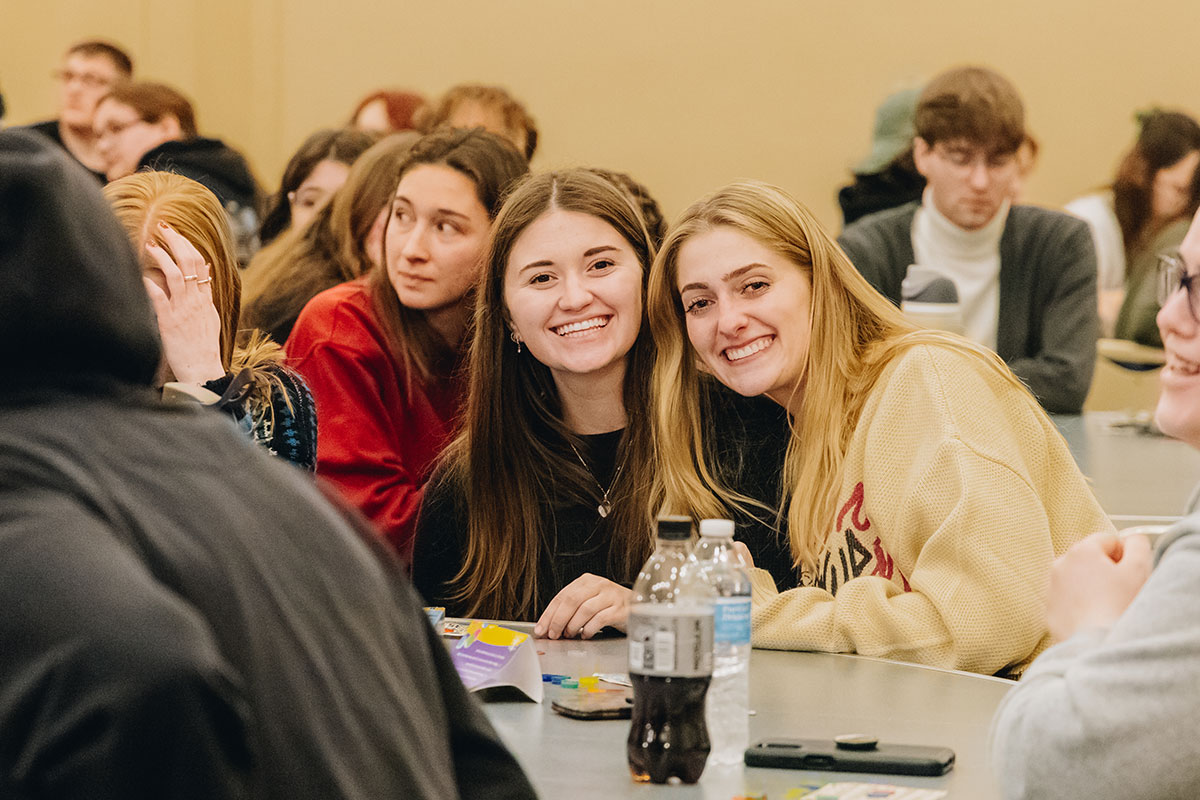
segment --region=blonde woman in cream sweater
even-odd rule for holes
[[[755,647],[847,652],[985,673],[1018,674],[1048,643],[1044,606],[1049,565],[1074,542],[1092,532],[1112,529],[1051,420],[996,355],[958,336],[916,329],[864,280],[808,210],[776,187],[757,182],[729,185],[690,207],[667,235],[650,277],[648,313],[659,352],[653,380],[659,471],[668,510],[702,516],[728,513],[730,507],[780,508],[800,586],[780,593],[770,573],[753,569],[753,639]],[[785,461],[782,497],[746,497],[732,493],[715,478],[720,466],[706,463],[698,390],[702,370],[744,396],[764,394],[788,410],[793,430]]]

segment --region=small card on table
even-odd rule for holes
[[[471,691],[504,686],[515,687],[535,702],[542,703],[544,694],[542,676],[538,658],[530,635],[489,623],[472,621],[450,650],[452,660],[465,686]]]

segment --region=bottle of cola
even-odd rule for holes
[[[628,761],[635,781],[665,783],[673,778],[692,784],[701,777],[711,747],[705,720],[705,699],[712,674],[713,636],[712,590],[690,552],[691,520],[685,517],[665,517],[659,520],[656,550],[643,567],[634,586],[634,596],[627,624],[630,660],[629,670],[634,693],[631,730],[627,744]]]

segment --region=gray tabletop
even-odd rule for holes
[[[625,749],[629,721],[579,721],[552,713],[549,696],[541,706],[530,702],[491,702],[485,707],[492,722],[523,765],[543,798],[654,798],[727,800],[738,795],[766,795],[773,800],[783,800],[791,789],[837,781],[868,781],[947,790],[950,797],[986,800],[999,795],[988,765],[987,739],[991,715],[1012,682],[994,678],[845,655],[754,650],[751,661],[751,742],[768,738],[831,738],[842,733],[868,733],[884,742],[951,747],[957,754],[956,767],[944,777],[930,778],[734,767],[707,770],[695,786],[635,785],[627,768]],[[618,638],[587,642],[535,640],[543,672],[577,676],[626,671],[626,640]]]
[[[1129,416],[1118,412],[1092,412],[1079,416],[1053,415],[1053,419],[1066,440],[1081,470],[1092,482],[1093,489],[1104,510],[1122,527],[1142,521],[1159,521],[1180,516],[1193,489],[1200,480],[1200,452],[1179,441],[1146,431],[1146,425],[1131,424]]]

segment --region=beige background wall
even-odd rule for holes
[[[1152,0],[1136,4],[1057,0],[1010,0],[1004,3],[939,0],[820,2],[813,0],[456,0],[452,2],[368,2],[364,0],[0,0],[0,84],[9,102],[8,125],[52,116],[56,87],[49,75],[70,41],[96,36],[114,39],[134,53],[140,76],[176,84],[196,101],[201,129],[243,149],[268,189],[276,183],[289,154],[312,129],[342,122],[360,95],[382,85],[407,87],[432,95],[460,81],[506,84],[535,114],[543,137],[534,168],[590,163],[629,171],[649,186],[671,215],[704,192],[741,176],[772,180],[799,196],[833,229],[840,223],[834,195],[851,165],[867,153],[875,105],[887,94],[960,62],[988,63],[1011,77],[1025,95],[1031,129],[1042,142],[1042,159],[1025,192],[1029,201],[1055,206],[1108,179],[1134,135],[1132,110],[1156,104],[1200,114],[1200,1]]]

